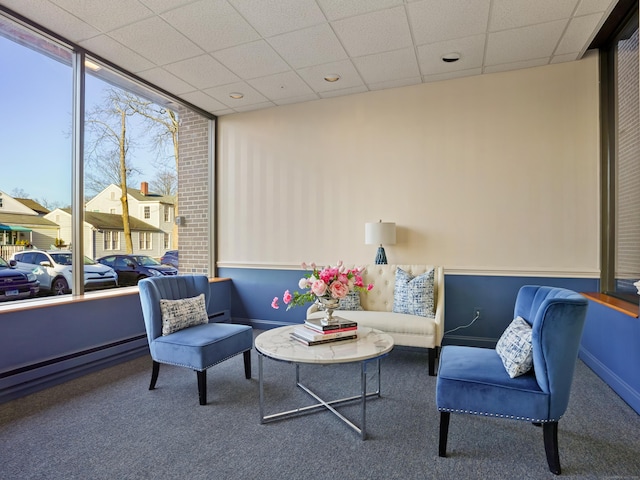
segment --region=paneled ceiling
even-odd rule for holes
[[[151,83],[213,114],[221,115],[338,96],[576,60],[581,57],[618,0],[107,0],[0,0],[1,4]],[[460,57],[456,62],[445,62],[442,57],[451,54]],[[326,81],[329,76],[339,77],[337,81]]]

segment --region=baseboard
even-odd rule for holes
[[[3,378],[0,391],[0,403],[4,403],[68,381],[145,355],[149,355],[149,350],[146,338],[131,343],[125,346],[121,345],[90,354],[84,358],[80,357],[62,362],[58,364],[45,366]]]
[[[470,346],[488,348],[495,348],[496,343],[498,339],[491,338],[470,336],[458,335],[445,335],[442,342],[443,346],[448,345],[453,345]]]
[[[627,403],[640,415],[640,392],[635,390],[615,373],[588,351],[588,350],[581,346],[579,352],[579,358],[607,384]]]

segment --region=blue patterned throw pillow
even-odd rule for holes
[[[507,372],[512,379],[525,373],[531,369],[533,362],[532,339],[532,327],[522,318],[517,316],[510,324],[500,337],[496,346],[496,351],[500,357]]]
[[[354,290],[349,292],[345,298],[339,300],[339,309],[341,310],[358,311],[362,311],[363,309],[360,303],[360,296],[358,291]]]
[[[161,299],[160,303],[162,319],[162,336],[168,335],[177,331],[191,326],[208,323],[208,316],[205,303],[205,295],[201,294],[196,297],[175,300]]]
[[[414,277],[400,268],[397,268],[395,280],[393,312],[398,313],[410,314],[427,317],[432,317],[435,315],[434,292],[434,268],[425,273]]]

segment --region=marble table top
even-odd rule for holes
[[[309,363],[324,364],[357,362],[382,356],[392,350],[394,345],[393,338],[384,332],[366,327],[359,327],[357,331],[358,339],[311,346],[307,346],[290,338],[290,334],[298,325],[292,325],[268,330],[257,336],[255,340],[255,348],[264,355],[274,359],[298,363]]]

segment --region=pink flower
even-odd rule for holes
[[[274,298],[271,304],[271,307],[275,309],[279,309],[278,301],[278,297],[274,297]]]
[[[341,273],[337,276],[337,280],[342,283],[347,284],[349,280],[347,274],[343,273]]]
[[[345,284],[339,281],[335,281],[330,285],[330,289],[332,297],[339,299],[345,298],[349,292],[349,287]]]
[[[364,287],[363,280],[361,276],[357,275],[355,277],[354,285],[358,287]]]
[[[372,284],[368,284],[367,287],[367,291],[371,291],[374,287],[374,285]]]
[[[293,297],[289,291],[290,290],[286,290],[284,293],[283,297],[283,301],[285,304],[289,304],[292,300]]]
[[[327,288],[327,284],[321,279],[314,281],[311,286],[311,290],[315,296],[323,296],[326,292]]]

